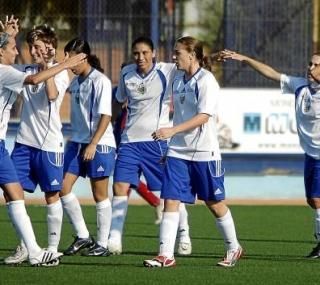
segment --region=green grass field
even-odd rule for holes
[[[216,262],[222,257],[224,250],[222,241],[216,229],[213,218],[205,207],[200,205],[188,207],[193,247],[193,254],[188,257],[176,257],[177,264],[176,268],[156,269],[145,268],[141,265],[143,260],[156,255],[158,246],[158,226],[154,225],[154,213],[153,208],[146,206],[133,206],[129,206],[123,245],[124,254],[120,256],[98,257],[67,256],[63,258],[60,266],[51,268],[33,268],[25,264],[13,268],[0,264],[0,284],[70,284],[74,285],[87,284],[247,284],[319,284],[320,276],[320,260],[309,260],[303,257],[314,247],[313,232],[313,212],[306,206],[230,206],[237,228],[238,236],[245,251],[245,255],[233,269],[226,269],[215,266]],[[0,256],[5,257],[14,249],[18,242],[8,218],[5,207],[0,205]],[[46,215],[45,208],[40,206],[28,206],[28,211],[31,217],[40,245],[46,246]],[[64,249],[73,241],[71,225],[65,219],[60,250]],[[92,233],[95,234],[95,206],[85,206],[83,210],[88,225]]]

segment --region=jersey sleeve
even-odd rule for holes
[[[119,82],[115,97],[118,102],[121,103],[125,102],[127,100],[127,96],[125,90],[125,83],[124,79],[125,75],[124,69],[122,69],[120,73],[119,80]]]
[[[3,86],[8,89],[14,92],[19,93],[21,92],[24,86],[24,82],[26,77],[28,76],[27,74],[16,69],[11,66],[2,66],[0,71],[1,75],[0,79]]]
[[[280,80],[280,84],[281,92],[284,94],[289,94],[287,93],[294,94],[297,89],[301,86],[307,85],[308,83],[307,79],[302,77],[296,77],[290,76],[283,74],[281,74]]]
[[[220,87],[219,86],[216,80],[212,74],[211,73],[207,73],[198,83],[198,93],[199,91],[198,100],[198,113],[204,113],[213,116],[217,114],[218,96]]]
[[[112,116],[112,87],[111,82],[106,76],[102,76],[95,86],[96,91],[97,111],[100,115],[101,114]]]

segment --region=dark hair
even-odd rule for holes
[[[53,48],[57,49],[58,44],[58,40],[54,28],[46,24],[42,25],[36,26],[34,26],[32,30],[27,33],[26,40],[29,45],[31,45],[37,40],[44,41],[42,42],[47,43],[52,44]]]
[[[143,36],[136,38],[133,42],[131,48],[133,49],[137,44],[142,43],[143,43],[149,46],[152,51],[154,50],[154,46],[153,41],[148,37]]]
[[[75,38],[68,42],[64,48],[64,52],[66,53],[75,52],[76,54],[83,53],[87,55],[87,60],[90,65],[94,68],[103,73],[104,71],[102,67],[99,59],[96,55],[92,55],[90,47],[88,42],[84,40],[79,38]]]
[[[194,38],[189,36],[178,38],[176,42],[179,43],[180,43],[185,46],[186,50],[190,53],[194,52],[197,60],[199,61],[200,66],[203,66],[204,53],[203,52],[203,43],[200,41]]]

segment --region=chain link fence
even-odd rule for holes
[[[257,1],[247,0],[45,0],[0,0],[1,8],[0,16],[2,20],[7,14],[13,14],[20,18],[21,32],[17,38],[18,48],[21,53],[18,60],[23,63],[31,61],[25,41],[26,32],[35,25],[47,23],[55,28],[59,38],[58,60],[63,58],[63,46],[74,37],[81,37],[88,40],[94,53],[99,57],[106,74],[112,81],[115,86],[118,82],[119,71],[122,63],[131,59],[131,43],[138,36],[143,35],[150,36],[155,43],[159,60],[170,61],[172,56],[172,50],[175,40],[182,35],[190,34],[205,41],[209,52],[225,48],[233,49],[266,62],[279,70],[290,74],[303,75],[310,56],[315,49],[314,38],[319,36],[313,32],[319,23],[315,21],[315,17],[319,12],[319,8],[315,8],[315,4],[319,4],[319,0],[261,0]],[[264,78],[249,68],[236,62],[226,62],[215,70],[221,86],[230,87],[276,87],[273,82]]]

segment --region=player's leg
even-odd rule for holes
[[[141,157],[140,151],[138,147],[138,143],[127,143],[121,145],[116,161],[113,179],[114,182],[113,187],[112,212],[112,218],[108,246],[109,251],[113,254],[122,254],[122,239],[124,227],[128,206],[128,193],[131,185],[137,186],[139,182],[139,165]]]
[[[36,188],[36,181],[34,181],[34,177],[32,175],[32,156],[31,147],[19,143],[15,143],[14,148],[11,154],[11,159],[14,165],[20,184],[24,190],[26,190],[30,193],[34,192]],[[21,239],[20,243],[12,254],[4,259],[4,263],[12,265],[13,264],[19,264],[25,261],[28,261],[28,252],[26,247],[22,239]],[[4,196],[7,203],[7,209],[9,205],[10,199],[4,192]],[[8,213],[10,217],[10,212],[8,209]]]
[[[84,163],[81,156],[82,147],[81,144],[70,142],[67,145],[64,160],[64,171],[63,186],[60,195],[61,200],[64,212],[66,213],[69,220],[75,232],[76,236],[73,242],[64,252],[65,255],[73,255],[80,251],[81,249],[90,247],[94,242],[90,235],[85,222],[79,201],[72,191],[73,186],[77,180],[79,176],[85,177]]]
[[[147,200],[148,204],[154,207],[155,207],[156,218],[155,223],[156,224],[160,224],[162,218],[163,208],[163,200],[161,203],[161,199],[157,196],[151,191],[149,190],[147,186],[144,182],[140,180],[138,187],[137,186],[136,191],[146,202]]]
[[[32,166],[36,182],[40,185],[41,190],[44,192],[47,205],[47,216],[48,238],[48,250],[53,252],[57,252],[60,240],[63,217],[63,210],[59,194],[62,188],[63,182],[63,160],[64,156],[63,153],[57,152],[51,152],[39,150],[34,150]]]
[[[180,200],[190,203],[194,202],[195,198],[191,193],[190,181],[188,171],[188,161],[168,157],[164,172],[163,183],[161,191],[161,198],[165,198],[163,218],[160,225],[159,252],[158,256],[153,259],[144,261],[144,266],[149,267],[170,267],[175,265],[174,253],[175,241],[176,239],[180,216],[179,211]]]
[[[106,145],[97,145],[95,155],[93,160],[87,162],[87,175],[90,179],[93,196],[96,203],[97,223],[97,234],[96,243],[84,253],[84,255],[91,256],[107,256],[110,254],[107,248],[112,214],[111,203],[109,199],[108,194],[109,177],[112,173],[114,168],[115,162],[115,149]]]
[[[317,244],[306,257],[311,258],[320,258],[320,161],[306,155],[305,162],[304,178],[305,188],[305,193],[307,200],[308,205],[315,211],[314,218],[314,222],[315,228],[314,235],[316,239]]]
[[[221,167],[221,161],[211,161],[207,162],[192,162],[192,184],[194,189],[198,189],[197,194],[199,199],[204,200],[207,206],[216,219],[216,224],[218,229],[224,240],[226,252],[222,261],[218,262],[218,265],[226,267],[233,267],[242,254],[242,249],[237,238],[233,218],[229,209],[223,201],[225,199],[224,178],[224,172]]]

